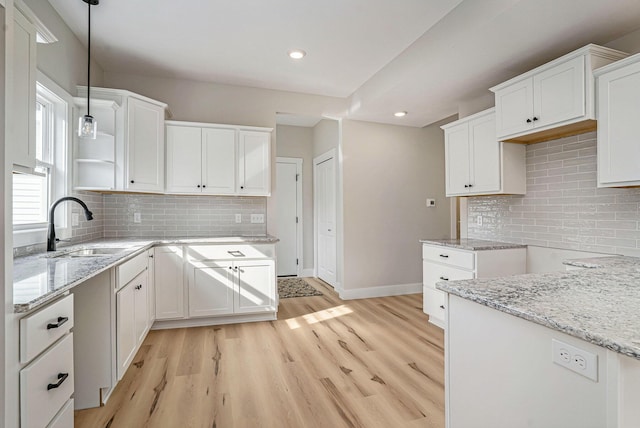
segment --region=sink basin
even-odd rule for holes
[[[49,257],[56,258],[70,258],[93,257],[102,257],[112,255],[127,250],[127,248],[88,248],[86,249],[82,249],[56,255]]]

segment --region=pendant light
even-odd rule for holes
[[[87,114],[80,118],[78,132],[79,137],[96,139],[97,133],[97,122],[90,114],[90,85],[91,39],[91,5],[99,5],[99,0],[81,0],[88,4],[88,37],[87,82]]]

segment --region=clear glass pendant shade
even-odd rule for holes
[[[79,122],[78,135],[79,137],[84,138],[96,139],[97,133],[97,122],[92,116],[88,115],[83,115],[85,116],[79,118]]]

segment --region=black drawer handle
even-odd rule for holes
[[[440,308],[444,310],[445,309],[444,305],[440,305]]]
[[[439,256],[443,258],[447,258],[450,257],[446,254],[440,254]]]
[[[134,287],[136,290],[141,290],[142,288],[142,284],[138,285]]]
[[[57,328],[64,324],[68,321],[69,318],[67,317],[58,317],[57,319],[57,323],[51,323],[47,324],[47,330]]]
[[[440,276],[440,280],[447,281],[449,280],[449,278],[442,276]]]
[[[57,375],[58,381],[58,382],[54,384],[48,384],[47,386],[47,390],[55,389],[61,386],[64,381],[68,378],[69,374],[67,373],[60,373]]]
[[[533,121],[529,118],[527,118],[526,121],[526,123],[530,123]]]

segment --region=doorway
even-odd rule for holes
[[[276,157],[276,186],[278,190],[277,207],[277,227],[279,241],[276,245],[277,259],[277,276],[300,276],[300,270],[303,265],[302,234],[302,222],[303,218],[302,207],[302,170],[303,160],[299,158]]]
[[[337,277],[336,273],[337,259],[336,208],[336,163],[335,148],[314,159],[314,208],[316,244],[316,264],[318,277],[332,286],[336,287]]]

